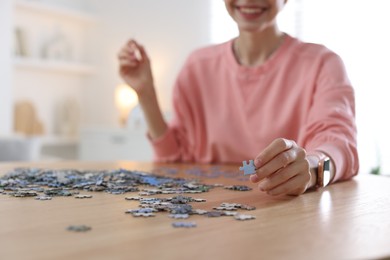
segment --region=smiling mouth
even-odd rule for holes
[[[256,6],[237,6],[236,8],[244,18],[252,19],[260,17],[267,9],[267,8],[260,7]]]

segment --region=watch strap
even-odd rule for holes
[[[328,176],[329,176],[329,172],[325,172],[325,171],[329,171],[330,163],[330,158],[324,153],[320,151],[315,151],[311,153],[310,152],[310,156],[315,156],[318,160],[317,166],[315,171],[316,177],[316,181],[314,187],[316,189],[321,188],[325,186],[329,183]]]

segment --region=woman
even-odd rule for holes
[[[176,81],[173,96],[174,119],[168,124],[164,121],[157,100],[149,59],[144,48],[134,40],[130,40],[119,52],[120,76],[136,91],[148,125],[148,135],[155,152],[156,161],[175,161],[209,163],[225,163],[238,162],[255,157],[256,172],[249,178],[253,182],[258,183],[259,189],[271,195],[299,195],[311,188],[324,185],[324,162],[330,159],[330,181],[334,182],[348,179],[357,174],[359,165],[356,143],[354,93],[347,76],[341,58],[322,45],[304,43],[279,30],[276,17],[288,0],[225,0],[226,9],[238,26],[240,36],[227,42],[198,49],[189,56]]]

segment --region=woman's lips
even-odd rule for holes
[[[266,8],[257,7],[253,7],[241,6],[242,7],[237,7],[237,9],[242,17],[245,19],[251,20],[259,18],[265,12]]]

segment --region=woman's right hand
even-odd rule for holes
[[[153,90],[154,86],[152,73],[151,68],[150,61],[147,55],[143,46],[139,45],[135,40],[131,39],[123,46],[118,55],[119,63],[119,71],[120,75],[125,82],[129,85],[137,92],[138,96],[142,95],[150,90]]]

